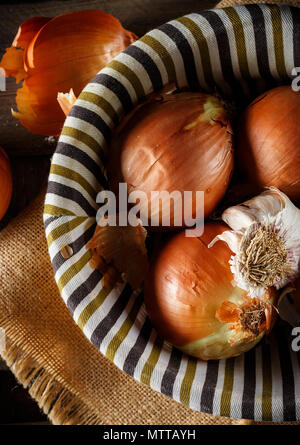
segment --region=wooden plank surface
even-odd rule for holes
[[[85,9],[101,9],[118,17],[124,26],[140,36],[155,27],[167,21],[190,12],[213,7],[218,1],[206,0],[126,0],[56,1],[20,2],[11,0],[0,4],[0,59],[6,48],[10,46],[20,23],[33,16],[55,16],[63,13]],[[6,150],[10,157],[13,171],[14,185],[13,197],[9,211],[5,217],[0,223],[0,230],[8,224],[11,219],[23,210],[47,182],[51,154],[55,151],[56,141],[43,136],[30,134],[19,122],[11,116],[10,109],[15,107],[15,95],[17,87],[13,79],[7,79],[6,92],[0,92],[0,145]],[[0,423],[42,422],[45,418],[23,388],[17,384],[12,374],[2,365],[0,371]]]

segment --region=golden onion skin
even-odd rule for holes
[[[168,237],[161,249],[155,253],[152,259],[149,273],[145,283],[145,303],[148,314],[155,328],[162,337],[183,351],[204,360],[226,358],[238,355],[252,348],[263,337],[265,330],[261,332],[254,338],[246,338],[241,330],[232,329],[232,324],[228,322],[221,322],[216,316],[217,311],[226,300],[240,307],[248,301],[247,292],[235,286],[229,264],[231,252],[225,243],[217,243],[208,249],[207,245],[215,236],[228,228],[225,224],[208,222],[205,226],[204,234],[199,238],[187,238],[184,231]]]
[[[186,191],[204,191],[204,213],[207,217],[215,208],[225,193],[232,175],[233,165],[232,132],[228,117],[223,105],[217,98],[201,93],[183,92],[174,94],[156,94],[135,109],[121,124],[114,135],[110,149],[108,164],[108,174],[110,189],[116,193],[120,182],[126,182],[128,186],[128,192],[140,190],[146,193],[149,201],[151,191],[178,191],[182,193]],[[141,205],[141,213],[149,222],[154,213],[158,214],[159,226],[162,222],[163,208],[158,213]],[[170,227],[174,226],[174,206],[171,205]],[[194,218],[196,213],[196,200],[194,194],[192,202],[192,213]],[[183,210],[183,206],[178,209]]]
[[[300,202],[300,127],[299,123],[300,107],[300,92],[294,92],[290,86],[281,86],[268,91],[261,95],[248,106],[241,119],[237,136],[236,153],[238,170],[244,182],[251,184],[255,187],[255,192],[260,192],[265,186],[273,186],[279,189],[289,196],[294,202]]]

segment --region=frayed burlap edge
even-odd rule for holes
[[[22,349],[11,342],[9,338],[6,338],[6,350],[1,352],[1,356],[18,381],[29,393],[32,398],[37,402],[39,407],[54,425],[98,425],[103,424],[96,414],[91,413],[90,408],[61,384],[29,355],[25,353]]]
[[[54,425],[103,425],[104,423],[100,420],[96,414],[91,413],[91,409],[76,396],[67,389],[42,367],[20,348],[12,343],[9,338],[6,338],[6,350],[0,352],[0,355],[21,385],[27,389],[31,397],[37,402],[39,407]],[[231,419],[230,425],[261,425],[276,424],[272,422],[258,422],[247,419]],[[299,425],[300,422],[280,422],[276,425]],[[229,424],[226,422],[218,421],[214,424]],[[213,417],[203,412],[203,416]],[[212,424],[210,420],[207,424]]]
[[[0,355],[12,372],[18,381],[29,393],[32,398],[37,402],[39,407],[47,416],[53,425],[103,425],[104,423],[100,420],[96,414],[91,413],[91,409],[76,396],[73,394],[60,383],[43,367],[39,366],[37,362],[20,348],[11,342],[9,338],[6,338],[6,351],[1,351]],[[226,419],[225,417],[223,422],[219,420],[214,424],[249,425],[261,422],[256,422],[246,419]],[[203,412],[203,417],[207,416],[210,420],[207,424],[213,424],[210,419],[214,417]],[[5,330],[5,324],[2,325]]]

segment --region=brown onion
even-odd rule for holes
[[[157,330],[162,337],[185,352],[205,360],[210,359],[220,359],[238,355],[252,348],[270,328],[275,315],[271,304],[274,300],[277,292],[274,288],[270,288],[261,300],[250,298],[245,291],[235,286],[229,263],[231,252],[225,243],[216,243],[210,250],[207,246],[214,237],[228,228],[225,224],[215,223],[206,223],[205,232],[200,238],[186,237],[184,231],[176,234],[168,239],[160,250],[153,256],[148,277],[145,283],[145,303],[150,319]]]
[[[192,217],[196,217],[196,191],[204,191],[204,212],[205,216],[209,215],[215,208],[225,193],[231,177],[233,166],[232,133],[228,117],[223,105],[216,97],[197,92],[183,92],[172,94],[161,93],[152,95],[146,102],[140,105],[127,116],[117,130],[112,141],[108,166],[108,173],[110,188],[117,194],[119,183],[126,182],[128,186],[128,191],[140,190],[146,193],[150,203],[150,195],[152,191],[180,191],[183,197],[183,191],[193,191],[193,198],[190,202],[192,209]],[[155,214],[161,226],[163,215],[168,211],[164,206],[156,210],[153,202],[148,208],[141,203],[141,215],[150,221]],[[183,209],[184,204],[176,209],[171,205],[170,225],[174,226],[174,220]]]
[[[236,145],[237,165],[244,181],[254,185],[257,192],[265,186],[274,186],[282,191],[295,201],[300,201],[300,127],[299,123],[300,107],[300,93],[294,92],[290,86],[282,86],[266,92],[251,103],[244,112],[240,124]]]

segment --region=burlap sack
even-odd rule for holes
[[[33,204],[0,233],[0,327],[4,330],[6,338],[6,347],[1,343],[1,354],[17,378],[29,391],[52,422],[56,424],[221,424],[250,423],[227,418],[222,418],[196,412],[136,382],[103,357],[85,337],[74,322],[58,292],[48,254],[42,221],[42,215],[44,195],[44,191]],[[258,3],[241,1],[222,1],[219,7],[245,3]],[[299,5],[298,1],[280,2]]]

